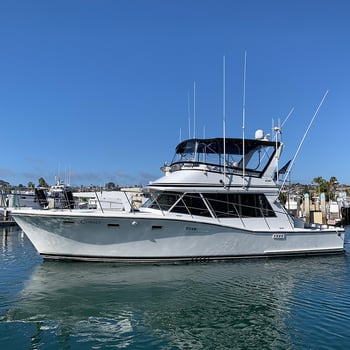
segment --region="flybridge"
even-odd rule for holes
[[[222,138],[200,139],[195,138],[183,141],[176,148],[176,152],[171,165],[172,168],[181,165],[187,165],[206,164],[211,166],[226,167],[230,170],[242,171],[242,170],[261,175],[266,169],[283,143],[270,141],[266,139],[248,139],[244,140],[240,138]]]

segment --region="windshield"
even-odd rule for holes
[[[171,164],[192,162],[197,163],[204,163],[219,166],[225,166],[239,169],[243,169],[262,172],[268,164],[275,153],[279,143],[262,140],[247,140],[228,138],[230,139],[215,138],[217,139],[192,139],[184,141],[177,146],[175,155]]]

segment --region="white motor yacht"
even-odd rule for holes
[[[344,228],[323,225],[308,225],[300,219],[291,217],[278,199],[279,189],[274,179],[283,146],[282,141],[271,141],[259,130],[255,139],[223,138],[190,139],[177,144],[174,161],[162,168],[164,175],[143,189],[149,198],[143,206],[137,209],[128,208],[122,211],[67,209],[15,209],[11,215],[29,238],[37,250],[44,258],[92,261],[149,262],[197,261],[323,254],[344,253]]]

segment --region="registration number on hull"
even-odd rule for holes
[[[281,240],[286,238],[285,234],[283,233],[276,233],[272,235],[272,238],[275,239]]]

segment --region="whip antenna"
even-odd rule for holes
[[[188,137],[190,140],[191,136],[191,125],[190,116],[191,118],[190,113],[190,95],[188,91],[187,100],[187,107],[188,123],[188,135],[189,135]]]
[[[226,176],[226,65],[225,56],[223,56],[223,143],[224,163],[224,177],[223,181],[225,186]]]
[[[245,50],[244,61],[244,72],[243,91],[243,100],[242,119],[242,136],[243,142],[242,146],[243,160],[243,187],[245,187],[245,142],[245,117],[246,89],[246,60],[247,54]]]
[[[193,138],[197,137],[196,136],[195,134],[196,124],[196,83],[194,80],[193,91],[194,95],[193,97],[194,99],[193,104],[194,102],[193,111],[194,117],[193,115],[194,120],[193,125],[194,123],[193,128]]]
[[[317,115],[327,96],[329,92],[329,90],[327,90],[323,96],[323,97],[316,110],[304,134],[302,139],[294,156],[283,180],[282,184],[280,188],[279,194],[280,194],[282,190],[292,168],[300,150],[305,139],[313,122]]]

